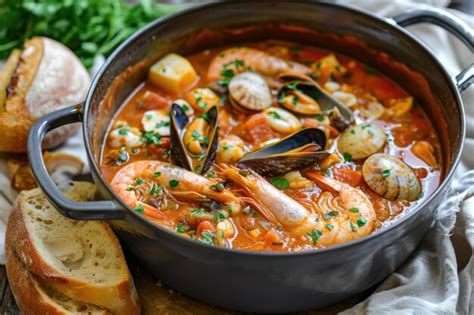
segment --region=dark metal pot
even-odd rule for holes
[[[113,53],[94,80],[84,104],[63,109],[40,118],[31,130],[28,145],[29,159],[36,179],[50,201],[67,217],[83,220],[109,220],[126,248],[138,258],[153,274],[178,291],[207,303],[235,310],[262,312],[284,312],[314,309],[338,302],[373,287],[396,269],[412,253],[434,221],[436,211],[447,190],[459,158],[465,133],[464,113],[459,93],[473,83],[474,71],[473,65],[456,77],[451,77],[427,47],[401,27],[416,23],[429,22],[440,25],[453,33],[473,49],[473,31],[456,17],[439,10],[424,10],[385,19],[366,12],[335,4],[309,1],[289,1],[241,1],[206,4],[155,21],[130,38]],[[106,129],[121,103],[145,76],[148,64],[169,52],[187,53],[203,48],[260,38],[282,38],[330,48],[355,57],[377,68],[396,81],[419,100],[436,127],[442,142],[445,171],[443,182],[434,194],[423,203],[407,212],[393,224],[362,239],[328,248],[296,253],[249,252],[210,246],[181,237],[147,220],[118,199],[100,173],[99,162]],[[96,202],[80,203],[66,199],[48,177],[42,158],[40,145],[46,132],[62,125],[82,121],[86,149],[93,176],[105,200]],[[231,32],[219,37],[206,36],[203,27],[222,31],[256,24],[264,25],[261,32]],[[316,30],[315,34],[303,31],[298,27],[280,29],[276,22]],[[139,70],[126,72],[121,85],[114,79],[132,66]],[[398,67],[383,63],[387,56],[391,56]],[[341,37],[353,38],[348,43],[337,41]]]

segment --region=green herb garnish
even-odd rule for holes
[[[274,111],[270,111],[267,113],[271,116],[276,119],[281,119],[281,116],[278,112]]]
[[[306,233],[307,236],[311,238],[313,245],[316,244],[319,239],[322,235],[322,234],[319,230],[315,229],[313,231],[309,232]]]
[[[367,221],[368,220],[363,217],[360,217],[357,221],[357,225],[360,227],[364,226],[366,223]]]
[[[386,169],[381,172],[381,176],[385,178],[391,175],[391,171],[390,169]]]
[[[170,187],[173,188],[177,187],[179,184],[179,180],[173,179],[172,178],[169,182]]]
[[[179,233],[184,233],[186,232],[184,224],[180,223],[176,224],[176,232]]]
[[[348,162],[351,161],[352,157],[352,155],[350,153],[346,152],[344,152],[343,155],[344,161]]]
[[[276,177],[271,179],[271,182],[273,185],[281,190],[284,190],[288,188],[289,187],[289,183],[287,179],[279,177]]]
[[[359,209],[354,207],[350,209],[350,212],[355,213],[359,213]]]
[[[135,211],[142,214],[144,211],[144,207],[142,206],[136,206],[134,209]]]

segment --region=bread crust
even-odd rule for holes
[[[27,194],[36,191],[41,192],[38,188],[34,190],[21,192],[14,204],[8,222],[6,236],[6,244],[14,249],[26,269],[56,290],[73,299],[105,308],[109,310],[114,314],[129,314],[131,315],[140,313],[140,304],[132,278],[126,266],[126,262],[119,242],[110,227],[106,224],[102,222],[104,228],[110,239],[110,244],[120,256],[121,265],[125,267],[127,274],[121,282],[114,285],[94,285],[85,281],[71,278],[50,264],[43,258],[39,249],[34,244],[27,228],[25,215],[22,210],[23,204],[26,200]],[[29,304],[25,304],[29,309]]]
[[[84,100],[91,82],[89,74],[77,57],[65,46],[51,39],[43,37],[35,37],[25,42],[25,47],[20,56],[20,60],[7,90],[7,97],[4,108],[0,112],[0,128],[2,132],[2,140],[0,144],[0,152],[26,152],[26,146],[28,133],[36,119],[47,113],[69,106],[78,104]],[[47,135],[44,142],[45,148],[51,148],[60,145],[78,129],[78,123],[59,128]]]

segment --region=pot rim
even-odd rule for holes
[[[292,0],[302,4],[330,6],[342,10],[361,15],[367,18],[376,20],[398,32],[401,36],[405,36],[419,46],[435,63],[445,77],[449,78],[450,88],[455,92],[456,104],[460,113],[461,142],[458,149],[454,156],[454,160],[451,167],[436,190],[425,200],[394,220],[390,225],[376,231],[362,238],[328,247],[294,252],[250,251],[234,248],[217,247],[183,237],[173,231],[166,229],[135,212],[119,198],[102,175],[100,168],[92,152],[91,140],[87,135],[89,131],[89,108],[93,95],[100,80],[114,59],[132,42],[150,29],[191,12],[202,11],[229,4],[225,2],[214,2],[197,5],[157,19],[144,26],[132,35],[112,52],[95,76],[89,89],[83,107],[83,139],[91,170],[96,174],[95,178],[100,180],[103,185],[114,198],[126,211],[157,231],[171,237],[178,242],[184,242],[183,245],[203,246],[200,248],[229,254],[259,257],[292,257],[330,253],[338,250],[347,249],[372,240],[398,227],[416,215],[428,204],[441,193],[451,181],[459,162],[465,139],[465,113],[461,98],[454,79],[447,71],[428,46],[414,35],[400,26],[392,19],[379,16],[366,10],[348,5],[333,3],[328,1]],[[253,0],[240,0],[239,3],[245,2],[251,4]]]

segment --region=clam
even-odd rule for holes
[[[230,81],[228,87],[229,95],[229,99],[232,105],[236,108],[244,111],[245,112],[255,112],[264,110],[272,105],[272,97],[270,89],[265,79],[260,75],[254,72],[246,71],[234,76]]]
[[[280,105],[297,114],[304,115],[321,115],[326,114],[337,108],[345,120],[349,123],[353,121],[353,116],[351,111],[343,104],[329,94],[316,82],[310,77],[305,75],[290,73],[284,73],[279,76],[279,78],[286,83],[279,89],[278,98]]]
[[[368,186],[379,195],[389,200],[402,200],[411,201],[416,200],[421,192],[421,185],[418,179],[412,169],[400,159],[387,154],[378,153],[373,155],[367,159],[363,165],[362,170],[363,177]]]
[[[387,140],[384,130],[379,126],[369,123],[356,125],[345,130],[340,137],[338,141],[338,148],[339,152],[345,155],[349,155],[351,159],[361,159],[366,158],[375,153],[379,152],[384,146]]]
[[[177,104],[173,104],[170,112],[171,120],[170,136],[171,144],[171,158],[175,164],[189,170],[203,174],[209,170],[214,159],[218,145],[217,107],[213,106],[204,114],[197,116],[194,120],[190,121],[183,109]]]
[[[271,176],[276,176],[307,167],[320,161],[329,154],[323,150],[326,143],[326,137],[323,131],[317,128],[307,128],[292,134],[278,141],[246,155],[238,161],[237,166],[240,168],[249,168],[262,175]]]

